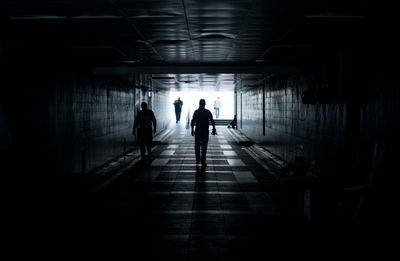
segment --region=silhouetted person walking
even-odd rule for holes
[[[135,129],[137,129],[137,135],[139,142],[141,155],[144,160],[145,156],[145,146],[146,144],[148,156],[151,156],[152,136],[152,123],[154,128],[153,130],[156,134],[156,123],[157,125],[156,119],[152,110],[148,110],[146,102],[142,102],[141,105],[142,110],[138,112],[137,117],[135,118],[133,130],[133,135],[135,135]]]
[[[201,99],[199,103],[199,108],[193,112],[193,116],[191,122],[191,135],[195,137],[195,144],[196,164],[199,164],[201,162],[202,165],[206,166],[206,155],[208,143],[209,135],[209,122],[210,120],[213,127],[211,134],[214,135],[216,134],[215,123],[211,112],[207,109],[204,108],[206,103],[204,99]],[[201,148],[201,158],[200,155],[200,146]],[[197,127],[194,129],[195,125]]]
[[[228,128],[236,128],[237,123],[237,119],[236,115],[234,115],[234,119],[232,120],[228,126]]]
[[[175,103],[173,103],[175,107],[176,123],[179,121],[180,121],[181,114],[183,103],[180,99],[180,97],[178,97],[178,99],[173,102]]]
[[[214,101],[214,106],[216,118],[219,118],[220,109],[221,105],[220,97],[218,97],[217,100]]]

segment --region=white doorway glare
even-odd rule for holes
[[[183,104],[181,118],[181,122],[187,120],[188,114],[190,119],[191,119],[193,113],[199,106],[199,99],[205,99],[206,103],[206,108],[212,112],[214,119],[216,118],[214,107],[214,102],[219,96],[221,103],[221,105],[218,119],[233,119],[234,115],[234,91],[205,92],[198,92],[192,91],[188,92],[184,92],[170,91],[170,97],[171,103],[178,99],[178,96],[182,100]],[[173,104],[171,104],[171,118],[174,119],[175,117],[175,112]]]

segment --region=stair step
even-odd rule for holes
[[[215,125],[229,125],[231,123],[232,119],[214,119]],[[211,122],[210,123],[211,125]]]

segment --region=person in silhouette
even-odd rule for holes
[[[176,123],[180,121],[181,113],[183,104],[182,99],[181,101],[179,96],[178,99],[174,101],[173,105],[175,106]]]
[[[234,119],[232,120],[228,126],[228,128],[236,128],[237,123],[237,119],[236,115],[234,115]]]
[[[214,107],[216,118],[219,118],[220,109],[221,105],[220,97],[218,97],[217,100],[214,101]]]
[[[138,112],[137,117],[135,118],[133,130],[133,135],[135,135],[135,131],[137,128],[137,136],[139,141],[140,151],[143,160],[146,156],[145,151],[145,144],[147,148],[147,155],[151,157],[152,135],[152,123],[154,128],[153,129],[154,133],[156,133],[157,122],[155,117],[153,111],[148,109],[146,102],[142,102],[141,105],[142,110]]]
[[[215,123],[211,112],[207,109],[204,108],[206,103],[204,99],[200,99],[199,104],[199,108],[194,111],[193,116],[191,122],[191,135],[195,137],[195,146],[196,164],[200,163],[204,166],[206,166],[206,157],[209,135],[209,123],[210,121],[213,127],[211,134],[215,136],[216,132]],[[201,148],[201,158],[200,155],[200,146]]]

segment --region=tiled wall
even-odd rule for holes
[[[171,122],[171,120],[168,109],[171,103],[170,101],[170,97],[169,92],[164,90],[159,90],[161,91],[154,92],[152,102],[152,110],[154,111],[157,121],[157,129],[160,131],[168,127]]]
[[[336,95],[346,92],[345,100],[338,99],[331,103],[303,104],[301,98],[302,91],[310,90],[310,86],[323,85],[315,81],[315,74],[312,72],[308,74],[283,75],[265,80],[265,136],[263,135],[262,108],[263,96],[262,87],[242,89],[242,95],[238,93],[238,102],[242,96],[242,104],[238,103],[238,111],[242,110],[242,115],[238,114],[238,122],[243,121],[243,126],[238,125],[242,132],[255,141],[263,144],[272,152],[278,155],[287,161],[294,161],[296,144],[304,146],[304,153],[308,162],[314,161],[322,168],[330,172],[343,171],[347,158],[346,153],[362,154],[364,148],[370,150],[373,143],[380,140],[389,140],[397,135],[399,129],[399,121],[395,120],[399,116],[400,92],[396,84],[398,80],[387,74],[370,74],[368,79],[363,78],[366,72],[362,71],[360,76],[353,72],[345,85],[346,89],[342,91],[332,80],[329,87],[335,90]]]
[[[134,81],[110,76],[94,76],[89,73],[48,71],[44,70],[41,72],[37,71],[24,78],[16,79],[11,83],[12,87],[7,90],[7,101],[4,101],[6,115],[9,120],[16,150],[31,159],[32,164],[46,171],[56,172],[66,174],[83,174],[132,149],[134,140],[132,133],[135,105],[135,97]],[[153,94],[153,100],[158,105],[153,108],[158,120],[158,131],[162,131],[167,123],[168,113],[161,109],[167,93],[161,91]],[[141,97],[147,97],[147,91]]]
[[[293,161],[294,159],[296,145],[300,145],[304,146],[305,155],[310,162],[314,160],[322,164],[328,164],[326,156],[332,154],[339,154],[343,147],[343,132],[346,126],[346,106],[343,104],[322,104],[312,105],[302,104],[301,99],[301,93],[307,89],[307,81],[305,77],[299,76],[288,76],[275,80],[267,81],[265,88],[265,137],[263,134],[262,109],[263,97],[262,87],[260,87],[243,92],[243,102],[242,106],[243,114],[243,126],[242,131],[252,139],[265,145],[272,152],[280,156],[287,161]]]
[[[77,173],[90,170],[121,154],[132,146],[133,142],[132,130],[132,124],[134,117],[134,90],[129,83],[103,77],[97,77],[93,79],[84,76],[74,75],[60,75],[56,80],[55,90],[50,97],[49,115],[51,132],[52,144],[55,145],[57,167],[59,171],[65,170]],[[69,77],[73,82],[67,80]]]
[[[246,133],[250,133],[259,135],[263,136],[263,129],[262,131],[263,126],[262,103],[263,103],[262,98],[262,88],[255,88],[257,89],[248,90],[247,92],[243,92],[242,97],[242,105],[244,109],[242,109],[242,123],[243,129]]]

